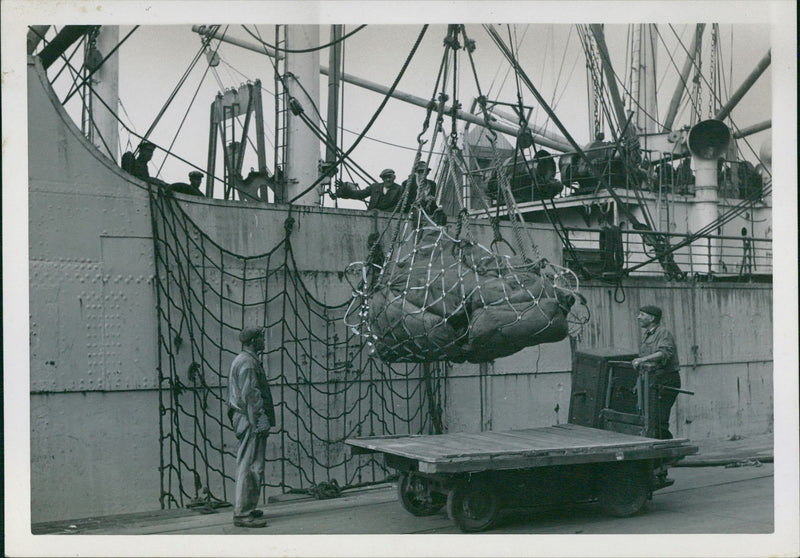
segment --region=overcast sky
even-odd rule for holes
[[[206,67],[204,57],[195,68],[150,137],[164,148],[175,141],[173,152],[205,169],[207,158],[209,106],[220,87],[235,87],[248,80],[262,79],[269,166],[272,168],[274,81],[271,63],[264,55],[223,43],[218,52],[222,62],[200,82]],[[588,112],[585,59],[574,24],[517,24],[495,26],[507,43],[512,43],[524,70],[580,144],[590,141],[591,119]],[[199,48],[202,39],[188,25],[140,26],[120,49],[120,94],[123,120],[141,135],[147,130]],[[385,167],[395,167],[400,178],[409,172],[425,113],[424,109],[393,99],[351,156],[374,177]],[[345,41],[345,72],[388,86],[394,81],[423,25],[371,24]],[[721,95],[726,99],[770,48],[769,26],[762,24],[721,24],[719,41],[724,85]],[[469,24],[466,32],[477,43],[474,58],[481,90],[490,97],[515,103],[518,90],[510,67],[480,24]],[[688,47],[695,23],[659,24],[657,71],[659,90],[659,116],[663,119],[686,53],[678,40]],[[447,25],[431,25],[397,89],[430,99],[444,50],[443,45]],[[346,83],[343,87],[344,148],[348,147],[367,123],[382,100],[382,95]],[[741,128],[771,118],[771,69],[767,70],[732,114],[735,124]],[[617,74],[626,75],[629,63],[629,25],[612,24],[605,27],[608,44]],[[460,50],[457,93],[465,111],[479,91],[464,52]],[[169,182],[185,180],[190,168],[180,161],[168,159],[160,175]],[[523,103],[535,107],[533,122],[557,132],[529,91],[522,86]],[[273,43],[274,25],[267,23],[247,26]],[[320,76],[320,110],[325,117],[327,102],[327,76]],[[704,37],[704,70],[708,76],[711,34],[708,25]],[[255,42],[239,25],[229,25],[227,35]],[[121,149],[135,147],[137,140],[122,130]],[[756,151],[770,132],[763,132],[748,138]],[[704,118],[708,117],[709,91],[702,92],[701,106]],[[320,26],[320,42],[329,41],[330,26]],[[243,171],[257,164],[251,146]],[[79,119],[78,96],[67,107]],[[678,123],[688,123],[688,109],[679,114]],[[301,99],[308,115],[315,113],[307,101]],[[120,26],[120,39],[133,28]],[[156,169],[162,163],[162,151],[154,159]],[[319,59],[328,66],[328,50]],[[67,85],[63,76],[57,85],[61,88]],[[357,24],[348,24],[345,31],[356,29]]]

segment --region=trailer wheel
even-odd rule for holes
[[[602,465],[598,479],[599,487],[599,503],[604,513],[617,517],[626,517],[634,515],[642,509],[646,503],[650,492],[650,486],[647,468],[642,463],[632,462],[625,462]]]
[[[447,500],[445,495],[437,492],[431,491],[430,486],[426,479],[422,476],[407,472],[401,474],[397,484],[399,499],[404,509],[413,515],[418,516],[427,516],[435,514],[445,506]]]
[[[447,511],[449,515],[463,532],[477,532],[485,530],[491,527],[498,517],[499,506],[497,493],[488,482],[472,481],[462,485],[457,486],[449,493],[447,501]]]

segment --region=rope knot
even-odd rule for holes
[[[457,51],[461,46],[455,33],[449,33],[443,41],[443,45],[451,48]]]
[[[293,230],[295,222],[295,219],[289,215],[284,222],[285,237],[286,235],[287,239],[291,234]]]

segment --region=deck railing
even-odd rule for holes
[[[750,278],[756,276],[763,277],[772,275],[772,239],[741,236],[710,235],[696,238],[689,243],[671,252],[674,263],[688,276],[708,276]],[[619,252],[616,258],[606,249],[601,249],[601,230],[595,229],[570,227],[565,229],[566,236],[572,249],[565,247],[563,251],[563,260],[565,264],[586,275],[598,275],[617,272],[621,268],[629,270],[631,276],[646,276],[663,275],[664,271],[656,256],[654,248],[646,242],[647,231],[621,230],[621,258]],[[658,233],[673,246],[683,243],[690,235],[671,233]]]
[[[607,184],[617,189],[628,189],[637,188],[659,194],[673,194],[691,197],[695,195],[694,175],[688,156],[677,155],[673,157],[659,151],[640,149],[642,159],[635,173],[626,171],[625,166],[611,146],[605,145],[583,150],[593,160],[593,165],[572,169],[566,177],[559,166],[564,154],[549,155],[538,160],[539,165],[551,159],[558,170],[555,178],[563,183],[563,190],[555,195],[556,199],[567,198],[595,193],[604,189],[602,185]],[[747,161],[736,159],[720,159],[717,177],[719,198],[728,199],[742,199],[759,195],[763,188],[763,181],[756,167]],[[540,199],[539,188],[530,180],[525,180],[528,168],[520,157],[516,162],[518,167],[516,179],[513,164],[503,165],[512,181],[512,190],[517,202],[525,202]],[[483,162],[480,169],[469,172],[470,178],[465,180],[466,184],[482,188],[491,206],[505,203],[487,185],[497,168]],[[474,197],[469,187],[465,187],[466,206],[475,209],[479,209],[483,206]],[[534,162],[529,160],[528,165],[532,168]]]

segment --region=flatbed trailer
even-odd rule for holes
[[[572,424],[518,430],[400,436],[376,436],[345,440],[353,454],[382,453],[386,465],[399,470],[398,495],[402,506],[413,515],[422,516],[435,514],[445,506],[449,515],[463,532],[475,532],[491,528],[502,508],[565,504],[597,500],[605,512],[620,517],[632,515],[641,510],[654,491],[668,485],[665,479],[667,465],[699,450],[685,439],[660,440]]]

